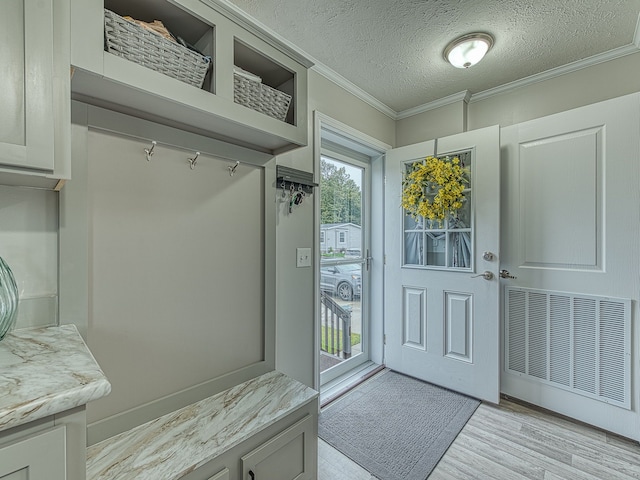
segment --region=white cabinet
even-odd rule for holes
[[[69,177],[70,154],[69,34],[69,0],[4,0],[0,6],[0,59],[4,71],[0,77],[0,179],[1,183],[43,186],[55,185],[57,179]]]
[[[25,436],[9,443],[0,443],[0,480],[66,480],[65,460],[65,426],[58,426],[41,432]]]
[[[222,2],[214,0],[167,0],[131,2],[123,0],[71,0],[71,62],[76,69],[72,83],[73,97],[78,100],[135,115],[251,148],[258,151],[274,154],[307,144],[307,70],[312,63],[245,19]],[[104,50],[104,8],[121,16],[128,16],[148,22],[160,19],[170,32],[196,48],[204,55],[212,58],[212,67],[200,88]],[[285,119],[277,118],[245,106],[237,88],[246,78],[237,76],[235,66],[248,71],[258,78],[258,83],[271,93],[291,95],[291,102]]]

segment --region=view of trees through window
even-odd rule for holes
[[[352,223],[361,227],[361,187],[352,177],[343,164],[331,160],[325,157],[321,157],[321,224]]]

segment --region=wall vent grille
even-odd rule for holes
[[[631,300],[511,287],[506,287],[505,292],[505,362],[507,371],[527,377],[532,381],[542,382],[608,403],[630,409],[630,380]]]

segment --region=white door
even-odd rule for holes
[[[431,141],[390,150],[386,158],[385,235],[386,266],[385,273],[385,364],[391,369],[494,403],[499,401],[499,270],[498,265],[499,243],[499,128],[495,126]],[[436,222],[416,221],[406,215],[401,205],[403,173],[407,167],[429,155],[442,156],[459,156],[465,165],[470,167],[470,187],[466,193],[467,200],[459,216],[461,221],[456,224],[448,220],[441,226]]]
[[[640,433],[637,344],[633,351],[631,319],[638,318],[640,215],[639,187],[640,97],[634,94],[501,129],[502,159],[502,233],[501,266],[518,278],[505,281],[505,352],[502,391],[507,394],[638,440]]]

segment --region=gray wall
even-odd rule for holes
[[[437,108],[417,115],[398,120],[396,124],[396,146],[401,146],[413,144],[423,141],[446,136],[465,131],[465,114],[466,106],[463,100],[455,103]]]
[[[37,189],[9,186],[0,186],[0,255],[10,267],[14,275],[18,289],[19,299],[18,313],[16,328],[24,328],[38,326],[55,325],[57,320],[58,280],[58,264],[57,260],[58,242],[58,192]]]
[[[264,187],[275,183],[275,160],[267,156],[267,164],[251,165],[255,152],[170,127],[75,102],[72,135],[74,177],[60,193],[60,323],[76,323],[112,384],[112,394],[87,406],[88,436],[90,444],[275,368],[275,291],[271,280],[275,275],[275,207]],[[151,139],[158,139],[153,158],[146,161],[144,151]],[[233,176],[229,175],[230,157],[242,162]],[[197,150],[202,152],[193,171],[187,161]]]
[[[314,274],[312,268],[295,268],[295,247],[311,247],[315,253],[320,245],[314,235],[314,204],[316,194],[289,215],[283,204],[279,207],[276,231],[277,253],[276,368],[307,385],[315,387],[314,354]],[[312,70],[309,74],[309,146],[277,157],[277,163],[310,172],[314,172],[313,143],[313,112],[317,110],[326,115],[385,143],[395,144],[395,124],[393,120]]]

